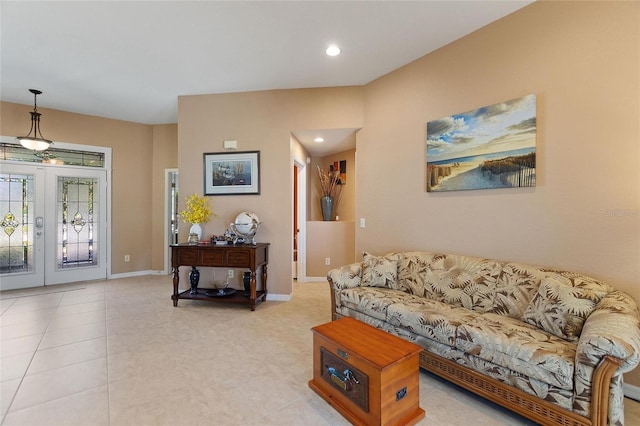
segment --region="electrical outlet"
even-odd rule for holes
[[[228,278],[234,278],[234,271],[233,269],[229,269],[228,272]]]
[[[331,263],[331,259],[329,258],[325,258],[325,265],[330,265]]]
[[[124,262],[130,262],[130,255],[124,255]]]

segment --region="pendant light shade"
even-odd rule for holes
[[[41,114],[37,112],[37,95],[42,94],[42,92],[35,89],[29,89],[30,92],[34,94],[34,109],[31,113],[31,128],[27,136],[21,136],[16,138],[23,147],[36,151],[43,151],[49,148],[53,141],[44,138],[40,130],[40,120]]]

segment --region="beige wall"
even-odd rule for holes
[[[111,270],[112,274],[152,270],[152,253],[155,243],[155,235],[162,230],[157,228],[157,215],[162,214],[162,210],[156,210],[152,200],[152,181],[156,181],[152,174],[152,163],[155,157],[163,165],[172,163],[167,158],[175,155],[176,135],[171,136],[171,127],[153,126],[53,110],[40,107],[39,111],[43,114],[41,125],[44,136],[58,142],[108,147],[112,148],[112,192],[111,221]],[[13,136],[24,134],[29,131],[29,116],[32,106],[4,102],[0,103],[0,135]],[[124,254],[130,254],[131,260],[128,264],[124,262]],[[159,136],[157,146],[154,142],[155,136]],[[178,165],[174,159],[173,166]],[[155,265],[154,269],[161,269]],[[158,127],[157,133],[154,127]],[[154,146],[158,148],[156,153]]]
[[[205,235],[222,232],[241,210],[251,210],[257,213],[263,222],[256,239],[270,243],[269,282],[269,293],[289,296],[292,291],[292,228],[293,224],[292,193],[291,130],[298,129],[338,128],[359,128],[362,124],[362,87],[344,87],[338,88],[263,91],[259,92],[190,96],[180,97],[178,101],[178,150],[181,198],[193,193],[203,194],[203,152],[221,152],[224,140],[233,139],[238,141],[240,151],[260,150],[261,178],[261,195],[212,196],[210,205],[218,216],[203,226]],[[186,227],[181,226],[181,241],[186,240]]]
[[[639,2],[537,2],[365,86],[365,124],[358,134],[357,216],[366,218],[367,228],[356,230],[356,249],[379,253],[400,249],[427,249],[533,263],[581,272],[604,280],[640,300],[640,82]],[[425,156],[426,122],[520,96],[537,93],[537,187],[529,189],[509,189],[440,193],[425,193]],[[640,371],[626,379],[640,386]]]
[[[303,170],[304,180],[298,179],[298,185],[304,185],[304,192],[306,196],[306,202],[304,206],[305,222],[308,220],[310,209],[309,203],[310,185],[310,181],[312,178],[312,168],[310,164],[311,157],[306,149],[292,134],[290,137],[291,149],[291,160],[292,165],[296,161],[303,164]],[[292,210],[293,208],[293,199],[292,201]]]
[[[307,277],[318,278],[325,278],[330,270],[339,266],[349,264],[356,261],[353,249],[355,245],[355,229],[354,222],[342,221],[309,221],[307,224],[307,242],[306,273]],[[325,258],[330,258],[330,265],[325,265]]]
[[[358,249],[381,251],[406,248],[425,248],[524,261],[576,270],[603,278],[640,298],[640,195],[639,69],[638,2],[538,2],[365,86],[365,125],[358,135],[358,217],[367,217],[367,228],[357,232]],[[537,93],[538,145],[537,187],[530,189],[508,189],[426,194],[424,180],[426,121],[536,92]],[[610,212],[618,209],[628,214],[613,217]],[[382,194],[388,202],[379,203]]]

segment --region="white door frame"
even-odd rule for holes
[[[297,208],[298,216],[297,221],[299,231],[297,237],[297,279],[298,283],[302,282],[306,282],[306,207],[306,193],[307,181],[306,177],[307,171],[306,169],[307,165],[305,160],[294,156],[292,167],[294,165],[298,167],[298,191],[297,198],[298,204]],[[293,238],[291,238],[292,248],[293,251]],[[291,210],[293,213],[293,205]]]

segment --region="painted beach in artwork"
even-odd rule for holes
[[[433,121],[427,122],[426,187],[428,192],[435,192],[535,186],[536,176],[536,96],[532,94],[526,96]]]

